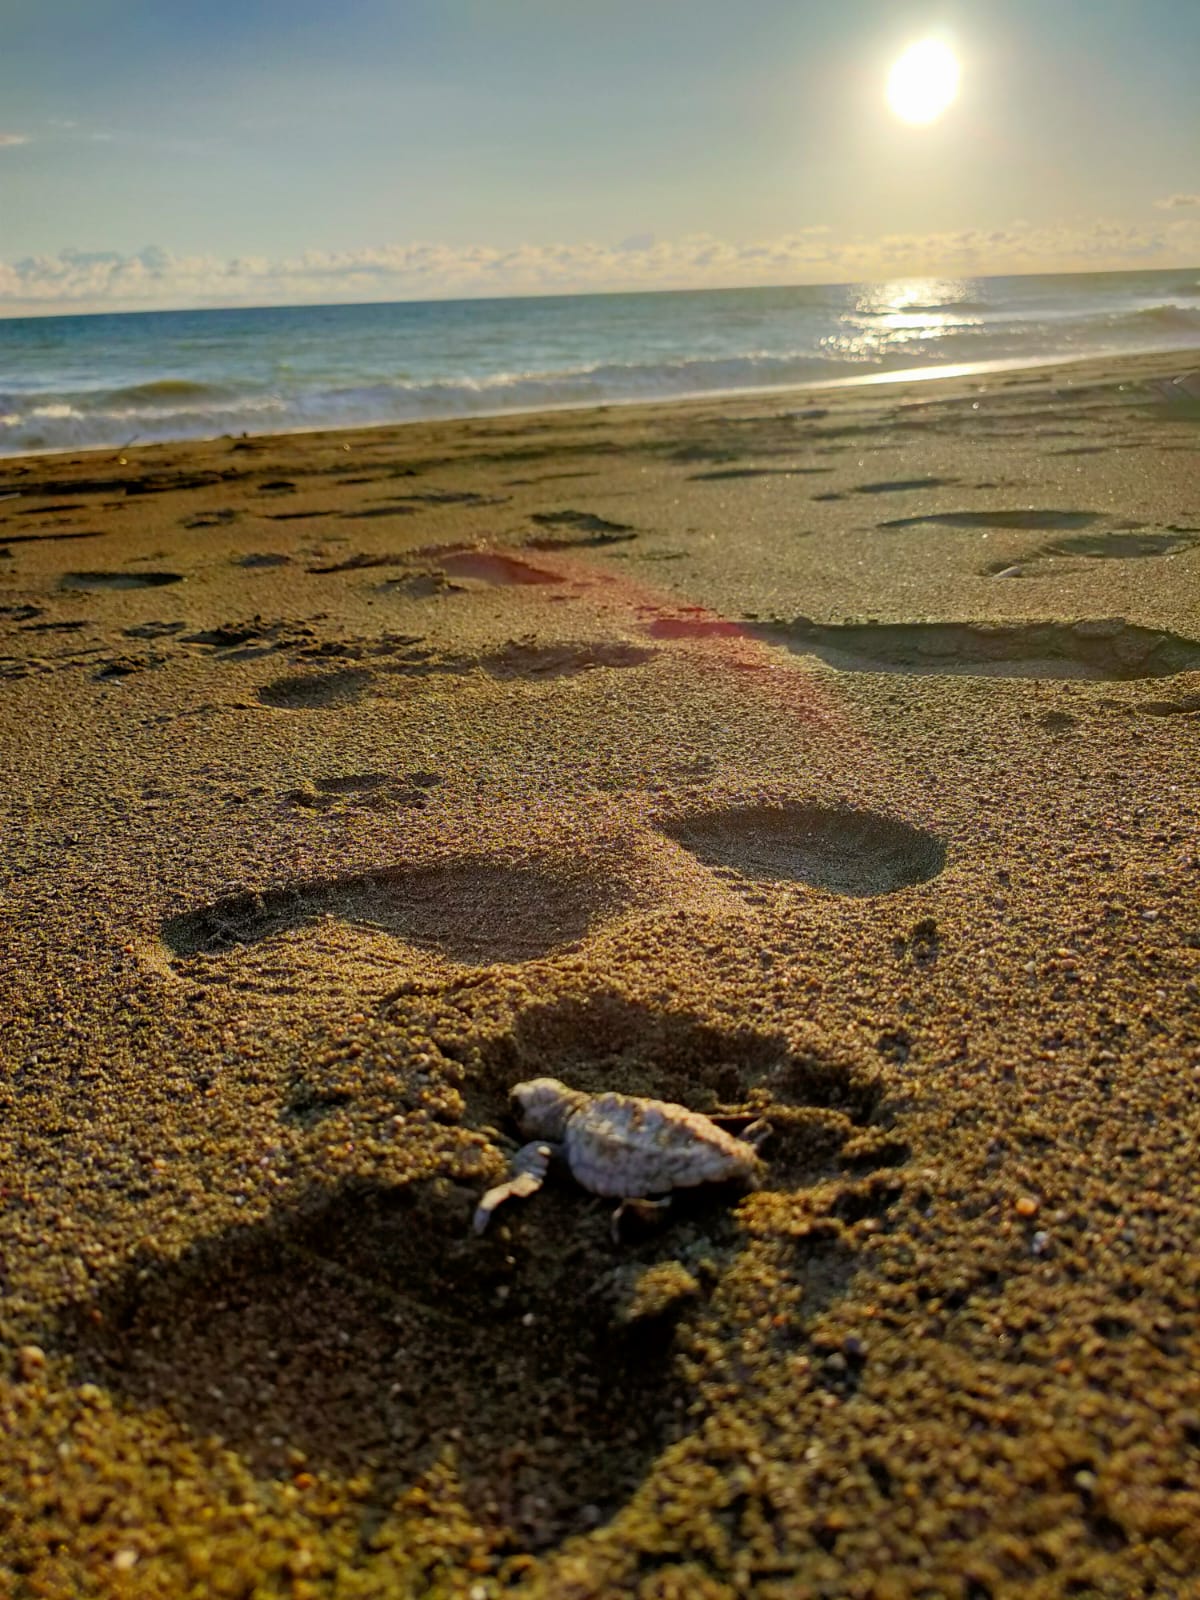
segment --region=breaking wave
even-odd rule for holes
[[[1200,335],[1200,308],[1168,303],[1141,308],[1114,319],[1114,326],[1126,325],[1132,329],[1159,328],[1166,331],[1192,331]]]

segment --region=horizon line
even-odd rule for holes
[[[653,295],[696,295],[730,293],[767,293],[793,289],[836,289],[893,283],[950,280],[962,282],[999,281],[1016,278],[1129,277],[1200,271],[1200,260],[1189,266],[1098,268],[1051,271],[1017,271],[1000,273],[935,271],[826,281],[612,289],[563,289],[534,293],[434,295],[410,298],[323,301],[313,300],[217,305],[192,304],[104,309],[6,312],[0,304],[0,322],[42,321],[57,318],[144,316],[313,309],[326,310],[360,307],[472,304],[589,298],[613,298]]]

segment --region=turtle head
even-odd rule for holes
[[[525,1137],[558,1140],[564,1135],[567,1119],[589,1098],[585,1093],[572,1090],[555,1078],[543,1077],[516,1084],[510,1095],[513,1115]]]

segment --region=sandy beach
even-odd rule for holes
[[[0,1033],[0,1595],[47,1597],[638,1597],[642,1600],[983,1600],[1200,1594],[1200,1100],[1200,407],[1161,396],[1187,359],[1151,356],[937,381],[26,458],[0,463],[0,653],[3,1029]],[[560,1179],[473,1234],[472,1208],[507,1167],[511,1085],[540,1074],[773,1124],[759,1189],[697,1191],[612,1242],[609,1204]]]

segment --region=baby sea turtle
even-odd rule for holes
[[[771,1130],[766,1122],[754,1122],[737,1138],[706,1117],[679,1104],[615,1093],[592,1094],[571,1089],[557,1079],[544,1077],[517,1084],[512,1091],[513,1112],[524,1136],[533,1139],[512,1158],[510,1179],[486,1192],[475,1211],[474,1228],[482,1234],[494,1210],[508,1198],[529,1196],[542,1187],[552,1156],[561,1156],[577,1183],[594,1194],[621,1199],[611,1225],[616,1239],[622,1213],[632,1202],[668,1206],[672,1191],[711,1183],[753,1179],[761,1166],[757,1147]]]

